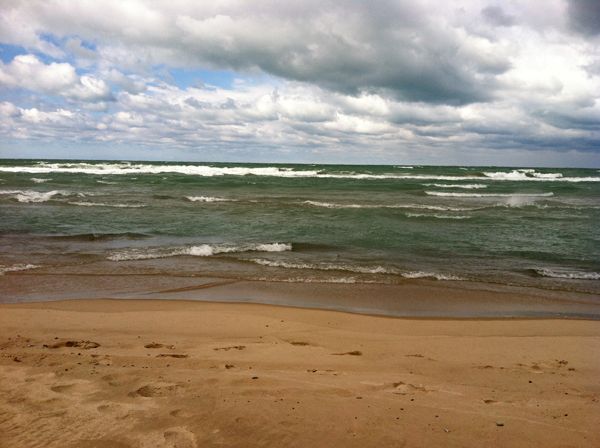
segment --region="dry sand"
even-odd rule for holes
[[[417,320],[367,316],[328,311],[255,305],[176,301],[85,300],[8,305],[0,305],[0,447],[208,447],[212,446],[359,447],[381,446],[600,447],[600,323],[592,320]]]

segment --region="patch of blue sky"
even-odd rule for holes
[[[10,63],[16,56],[29,54],[33,54],[40,60],[46,64],[53,62],[56,60],[42,52],[37,51],[33,49],[29,49],[22,46],[0,43],[0,60],[4,63]]]
[[[239,77],[235,72],[227,70],[214,70],[192,69],[170,68],[169,67],[168,72],[170,76],[170,81],[174,83],[181,89],[185,89],[189,87],[195,87],[212,86],[225,89],[229,89],[232,87],[234,80]]]
[[[0,44],[0,60],[4,63],[9,63],[17,56],[21,54],[27,54],[28,52],[24,47],[15,45],[7,44]]]

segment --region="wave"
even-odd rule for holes
[[[596,272],[582,271],[572,270],[565,268],[535,268],[534,272],[538,275],[545,277],[565,279],[597,280],[600,280],[600,272]]]
[[[471,189],[480,189],[487,188],[487,185],[483,184],[439,184],[435,183],[431,184],[427,183],[422,185],[426,186],[442,188],[450,188]]]
[[[0,265],[0,275],[3,275],[8,272],[14,272],[38,268],[41,266],[30,264],[17,264],[15,265],[8,266],[4,265]]]
[[[67,235],[45,235],[45,237],[52,239],[60,240],[91,241],[97,241],[119,239],[123,239],[134,240],[148,238],[152,235],[140,233],[132,232],[122,232],[120,233],[87,233]]]
[[[203,257],[226,253],[239,253],[252,251],[263,252],[273,252],[292,251],[292,243],[248,243],[239,245],[215,244],[203,244],[195,246],[144,248],[134,248],[112,252],[107,258],[112,261],[140,260],[162,258],[178,256],[196,256]]]
[[[463,215],[452,215],[432,214],[428,214],[410,213],[406,213],[406,216],[410,218],[425,218],[448,219],[452,219],[456,220],[469,219],[471,218],[471,216]]]
[[[322,263],[318,264],[288,262],[254,258],[247,260],[254,263],[265,266],[274,267],[280,267],[288,269],[304,269],[332,271],[344,271],[367,274],[399,274],[399,271],[392,268],[385,268],[381,266],[367,267],[355,266],[343,264]]]
[[[113,185],[118,184],[117,182],[113,182],[102,180],[96,180],[96,182],[102,184]]]
[[[40,183],[44,183],[49,181],[52,179],[42,178],[37,178],[33,177],[29,179],[35,183],[39,184]]]
[[[219,197],[201,196],[186,196],[186,199],[193,202],[203,202],[207,203],[216,202],[234,202],[237,200],[233,199],[223,198]]]
[[[122,163],[51,163],[41,162],[34,166],[0,166],[0,172],[22,172],[35,174],[56,173],[76,173],[96,175],[119,175],[160,174],[169,173],[207,177],[220,176],[244,176],[248,175],[296,178],[308,177],[340,179],[372,180],[383,179],[396,179],[461,181],[468,180],[521,181],[600,182],[600,177],[565,177],[560,173],[541,173],[528,169],[515,170],[508,172],[483,172],[480,176],[434,175],[415,175],[391,173],[382,174],[350,173],[327,173],[322,170],[308,169],[301,170],[288,167],[247,167],[243,166],[233,167],[222,167],[206,165],[172,165]]]
[[[94,207],[94,206],[101,207],[105,207],[126,208],[139,208],[146,207],[146,204],[133,204],[111,203],[113,204],[105,203],[88,202],[82,201],[73,201],[67,203],[71,205]]]
[[[290,278],[280,279],[282,278],[257,277],[256,280],[261,281],[275,282],[290,283],[329,283],[350,284],[359,283],[356,278],[352,277],[340,277],[318,278],[306,278],[302,277]],[[373,283],[368,281],[360,281],[360,283]]]
[[[401,271],[393,267],[384,267],[379,265],[375,266],[361,266],[345,264],[325,263],[321,263],[317,264],[280,261],[253,258],[248,260],[259,265],[271,267],[278,267],[288,269],[301,269],[327,271],[341,271],[365,274],[385,274],[398,275],[402,277],[411,279],[416,278],[434,278],[440,280],[463,280],[456,276],[421,271],[407,272]]]
[[[348,209],[359,208],[373,209],[378,208],[401,209],[421,209],[437,211],[470,211],[479,209],[481,207],[456,207],[421,204],[392,204],[388,205],[384,204],[348,204],[332,203],[307,200],[301,203],[304,204],[316,207],[339,209]]]
[[[475,197],[479,198],[492,197],[523,198],[542,197],[550,197],[554,196],[554,192],[542,193],[467,193],[447,192],[429,191],[425,191],[425,194],[430,196],[451,197]]]
[[[56,190],[45,192],[41,192],[30,190],[0,190],[0,195],[8,195],[15,199],[19,202],[24,203],[36,203],[45,202],[50,200],[57,195],[68,196],[72,194],[66,191]]]
[[[403,273],[402,276],[409,279],[428,278],[432,278],[438,280],[464,281],[465,279],[458,276],[446,274],[442,274],[430,272],[422,271],[415,271],[411,272]]]

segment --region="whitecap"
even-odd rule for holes
[[[303,204],[318,207],[337,209],[359,209],[363,208],[368,209],[384,208],[393,209],[423,209],[437,211],[469,211],[476,210],[480,207],[455,207],[435,205],[419,204],[347,204],[323,202],[319,201],[306,200],[301,203]]]
[[[244,176],[248,175],[299,178],[307,177],[343,179],[369,180],[386,179],[443,180],[452,181],[481,180],[481,176],[431,175],[385,174],[335,173],[326,173],[321,170],[298,170],[287,167],[224,167],[205,165],[171,165],[120,163],[52,163],[40,162],[34,166],[0,166],[0,172],[53,173],[79,173],[97,175],[163,174],[168,173],[209,177],[216,176]],[[600,177],[563,177],[557,173],[539,173],[522,170],[514,170],[510,172],[484,172],[483,174],[488,180],[511,181],[531,181],[594,182],[600,182]]]
[[[247,260],[264,266],[275,267],[279,267],[289,269],[303,269],[332,271],[346,271],[367,274],[396,274],[400,272],[392,268],[385,268],[381,266],[360,266],[343,264],[323,263],[316,264],[281,261],[254,258]]]
[[[52,179],[43,178],[39,178],[31,177],[30,180],[38,184],[47,182],[51,180]]]
[[[17,264],[15,265],[8,266],[4,265],[0,265],[0,275],[3,275],[8,272],[14,272],[38,268],[41,266],[30,264]]]
[[[194,256],[205,257],[225,253],[239,253],[252,251],[261,252],[273,252],[292,251],[292,243],[247,243],[238,245],[222,244],[204,244],[192,246],[165,247],[147,248],[134,248],[112,252],[106,259],[114,261],[141,260],[163,258],[178,256]]]
[[[402,277],[410,279],[427,278],[432,278],[438,280],[442,280],[461,281],[465,279],[454,275],[446,274],[442,274],[430,272],[420,271],[412,271],[414,272],[402,273]]]
[[[207,203],[216,202],[232,202],[236,201],[235,199],[231,199],[218,197],[202,196],[186,196],[186,199],[193,202],[203,202]]]
[[[132,204],[110,203],[86,202],[84,201],[73,201],[67,203],[71,205],[94,207],[104,207],[125,208],[141,208],[147,206],[144,204]]]
[[[30,190],[0,190],[0,195],[10,195],[19,202],[26,203],[36,203],[45,202],[51,200],[54,196],[58,195],[67,196],[72,194],[64,191],[56,190],[45,192],[41,192]]]
[[[447,192],[429,191],[425,191],[425,194],[432,196],[449,197],[471,197],[475,198],[496,197],[519,198],[547,197],[555,196],[553,192],[541,193],[469,193]]]
[[[279,267],[289,269],[302,269],[328,271],[344,271],[363,274],[386,274],[399,275],[402,277],[411,279],[418,278],[433,278],[439,280],[463,280],[462,278],[452,275],[443,274],[419,271],[409,272],[402,271],[394,267],[385,267],[380,265],[372,266],[366,266],[331,263],[320,263],[316,264],[281,261],[254,258],[247,260],[262,265],[272,267]]]
[[[447,188],[472,189],[482,189],[487,188],[488,185],[482,184],[449,184],[427,183],[422,185],[430,187]]]
[[[428,214],[410,213],[406,213],[407,218],[408,217],[415,218],[425,218],[448,219],[452,219],[456,220],[469,219],[471,218],[471,216],[463,215],[452,215],[432,214]]]
[[[545,277],[565,279],[595,280],[600,280],[600,272],[594,272],[573,270],[566,268],[537,268],[533,270],[538,274]]]

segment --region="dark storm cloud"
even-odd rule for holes
[[[570,26],[574,31],[588,35],[596,35],[600,34],[600,0],[569,0],[568,10]]]
[[[37,34],[29,39],[35,42],[41,32],[54,35],[59,39],[78,34],[84,39],[96,42],[100,55],[119,65],[168,64],[178,66],[209,65],[217,69],[251,70],[255,69],[290,80],[311,83],[330,90],[355,95],[365,92],[378,92],[403,100],[458,105],[490,100],[497,87],[497,77],[511,67],[508,58],[479,37],[470,36],[424,5],[409,1],[381,0],[375,5],[356,0],[343,2],[310,0],[283,4],[269,0],[261,0],[249,3],[225,2],[216,5],[183,6],[176,10],[160,4],[131,4],[126,8],[117,2],[108,2],[101,8],[91,5],[32,1],[22,7]]]

